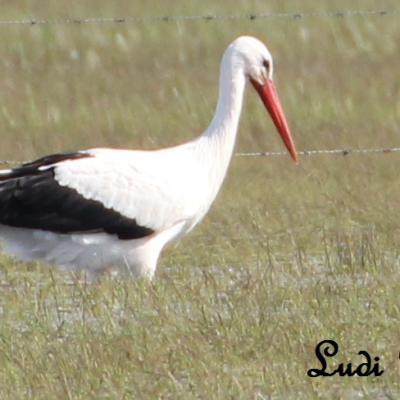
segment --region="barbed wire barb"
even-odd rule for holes
[[[183,21],[217,21],[244,20],[255,21],[261,19],[284,19],[299,20],[307,18],[335,18],[383,16],[389,16],[400,15],[400,10],[394,9],[377,9],[375,10],[341,10],[337,11],[291,12],[279,12],[223,15],[221,14],[195,15],[175,15],[153,16],[140,16],[100,17],[92,17],[76,18],[72,17],[64,18],[48,18],[50,19],[36,18],[0,20],[0,26],[23,25],[29,26],[46,25],[73,25],[96,24],[117,24],[140,23],[157,23]]]

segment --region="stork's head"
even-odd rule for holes
[[[264,44],[256,38],[248,36],[242,36],[237,39],[228,47],[227,52],[234,56],[235,64],[241,68],[247,78],[252,84],[258,93],[267,109],[293,160],[297,162],[298,156],[285,115],[278,97],[273,78],[273,62],[271,54]]]

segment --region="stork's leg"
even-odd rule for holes
[[[123,275],[136,279],[137,278],[144,278],[151,281],[153,278],[157,267],[157,263],[161,250],[156,242],[148,241],[147,243],[136,246],[123,256],[121,264],[119,265],[118,272]]]

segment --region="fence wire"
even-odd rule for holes
[[[65,18],[52,18],[48,19],[36,18],[18,19],[0,20],[0,26],[21,25],[35,26],[36,25],[74,25],[97,24],[124,24],[147,23],[180,22],[201,21],[227,21],[244,20],[253,21],[267,19],[277,19],[300,20],[307,18],[337,18],[383,16],[396,16],[400,14],[400,10],[394,9],[377,9],[373,10],[352,10],[297,12],[280,12],[260,13],[221,15],[216,14],[194,15],[174,15],[152,16],[98,17],[75,18],[71,17]]]
[[[331,18],[395,16],[400,15],[400,10],[394,9],[390,10],[386,9],[376,10],[352,10],[330,11],[298,12],[280,12],[228,15],[175,15],[153,16],[145,16],[137,17],[133,16],[123,17],[97,17],[81,18],[27,19],[20,19],[0,20],[0,26],[21,25],[35,26],[36,25],[73,25],[96,24],[105,24],[154,23],[188,21],[217,21],[244,20],[255,21],[261,19],[280,19],[299,20],[307,18]],[[400,152],[400,147],[395,147],[391,148],[361,149],[326,149],[304,150],[297,152],[302,156],[331,155],[347,156],[353,154],[383,154]],[[248,152],[236,153],[235,155],[239,157],[269,157],[286,156],[288,152],[273,152],[265,151],[263,152]],[[0,165],[19,165],[29,161],[5,160],[0,160]]]
[[[316,156],[320,155],[337,156],[362,155],[373,154],[383,154],[396,153],[400,152],[400,147],[394,147],[390,148],[379,148],[359,149],[355,148],[339,149],[324,149],[302,150],[297,153],[301,156]],[[243,152],[235,153],[235,156],[240,157],[271,157],[288,156],[288,152],[284,151],[274,152],[265,151],[263,152]],[[32,161],[30,160],[0,160],[0,165],[11,166],[15,165],[19,165]]]
[[[353,154],[380,154],[393,153],[400,152],[400,147],[395,147],[391,148],[386,148],[364,149],[355,149],[351,148],[345,149],[324,149],[306,150],[298,151],[298,154],[302,156],[330,155],[347,156]],[[289,153],[282,151],[280,152],[252,152],[236,153],[235,156],[246,157],[264,157],[285,156]]]

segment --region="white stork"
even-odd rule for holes
[[[233,152],[246,82],[250,81],[262,99],[292,158],[297,162],[297,152],[273,82],[273,65],[271,55],[263,43],[252,37],[242,36],[231,43],[225,51],[221,65],[218,103],[215,114],[208,128],[198,138],[178,146],[152,151],[140,151],[100,148],[47,156],[12,169],[0,171],[0,238],[4,251],[24,261],[41,260],[68,270],[84,270],[93,278],[110,268],[126,271],[135,276],[153,278],[159,256],[166,244],[190,231],[207,213],[221,186]]]

